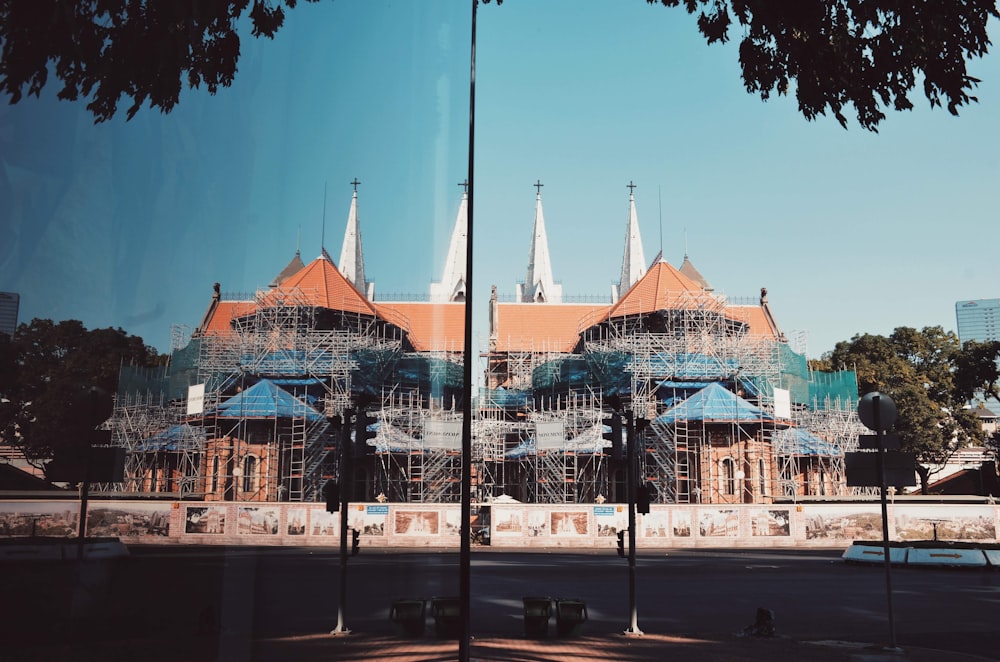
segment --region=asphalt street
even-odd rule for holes
[[[142,547],[120,564],[96,564],[80,569],[73,564],[39,565],[5,569],[6,596],[0,636],[13,646],[65,638],[107,639],[141,637],[148,641],[194,639],[223,632],[250,646],[255,639],[326,634],[337,624],[339,557],[337,549],[263,548]],[[774,610],[777,634],[797,640],[836,640],[887,643],[890,635],[886,578],[883,566],[850,565],[840,560],[841,550],[710,550],[688,549],[640,553],[637,563],[638,626],[649,635],[729,637],[753,623],[758,606]],[[584,599],[589,618],[580,631],[587,636],[620,633],[629,625],[627,562],[611,551],[581,553],[547,552],[526,553],[475,548],[472,559],[472,631],[478,637],[524,637],[523,596]],[[897,644],[961,652],[998,660],[1000,642],[1000,574],[993,569],[895,568],[892,573],[893,626]],[[456,551],[363,551],[349,560],[345,623],[353,632],[376,636],[394,633],[387,613],[394,599],[458,595],[459,558]]]

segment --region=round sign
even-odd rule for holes
[[[859,401],[857,409],[858,415],[863,424],[870,429],[877,432],[885,431],[892,426],[897,417],[897,410],[894,402],[891,398],[876,391],[864,395]],[[878,404],[877,413],[875,408],[876,397]],[[876,425],[876,412],[878,420],[878,425]]]

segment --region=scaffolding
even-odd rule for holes
[[[374,491],[393,502],[434,503],[453,503],[460,501],[462,464],[461,439],[463,416],[454,399],[447,403],[438,398],[421,394],[418,390],[393,388],[384,393],[378,415],[379,430],[375,440],[375,460]]]
[[[171,458],[166,486],[183,497],[200,494],[207,500],[320,501],[324,482],[339,474],[338,440],[330,421],[344,412],[358,393],[381,388],[402,352],[403,332],[399,327],[368,315],[316,307],[317,294],[297,288],[273,288],[258,291],[252,301],[233,302],[243,313],[233,317],[229,329],[196,335],[189,343],[195,351],[191,373],[192,384],[205,385],[204,410],[187,415],[182,396],[166,397],[166,387],[157,396],[123,395],[113,420],[116,443],[126,448],[126,491],[147,491],[151,474],[166,457]],[[225,410],[226,404],[264,381],[275,385],[274,408],[263,413],[255,408]]]

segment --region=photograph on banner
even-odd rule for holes
[[[496,506],[492,506],[493,535],[500,536],[519,536],[523,534],[524,517],[524,513],[523,509],[518,507]]]
[[[790,536],[790,511],[787,509],[750,509],[749,514],[751,525],[751,532],[752,536]]]
[[[359,532],[364,535],[373,536],[384,536],[386,529],[386,522],[389,512],[389,505],[358,505],[353,507],[349,512],[349,527]]]
[[[589,519],[587,511],[555,511],[551,513],[551,524],[550,531],[552,536],[558,536],[562,537],[571,536],[586,536],[590,535],[589,528]]]
[[[705,537],[737,537],[739,533],[739,513],[732,509],[710,509],[704,508],[699,510],[699,535]]]
[[[436,510],[415,511],[403,510],[397,510],[394,515],[394,534],[401,535],[439,535],[440,512]]]
[[[443,524],[444,528],[443,533],[447,536],[461,536],[461,512],[460,508],[450,508],[442,512],[444,522]],[[471,525],[474,527],[478,518],[476,512],[471,515]]]
[[[690,537],[692,534],[692,510],[687,509],[681,510],[673,510],[671,514],[672,528],[672,535],[675,537]]]
[[[169,526],[172,507],[171,503],[105,504],[107,503],[92,504],[88,511],[87,535],[95,537],[169,537]]]
[[[69,537],[77,535],[79,519],[79,502],[53,501],[51,502],[0,502],[0,536],[13,537],[33,536],[54,537]]]
[[[593,507],[593,511],[597,537],[615,537],[618,531],[627,528],[627,517],[622,507],[613,505],[601,505]]]
[[[527,514],[527,534],[531,537],[536,537],[548,534],[548,513],[544,510],[536,508],[531,508]]]
[[[237,534],[242,535],[277,535],[279,531],[279,512],[277,508],[271,507],[239,506],[237,514]]]
[[[669,530],[670,513],[667,508],[653,510],[649,513],[641,515],[641,525],[639,530],[644,538],[668,538]],[[688,532],[691,530],[688,525]]]
[[[224,533],[227,506],[187,506],[185,513],[185,533],[192,534],[220,535]]]
[[[339,529],[340,523],[339,512],[330,513],[323,508],[311,508],[309,511],[309,530],[311,536],[328,536],[339,537]]]
[[[995,509],[988,505],[981,506],[963,505],[959,508],[942,505],[897,505],[894,509],[895,537],[901,540],[977,541],[996,539]]]
[[[290,508],[286,511],[287,517],[286,534],[292,536],[304,535],[306,531],[306,508]]]
[[[825,539],[849,541],[856,540],[882,540],[882,522],[879,504],[854,506],[809,506],[803,514],[805,525],[806,539]]]

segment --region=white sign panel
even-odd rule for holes
[[[790,391],[785,389],[774,388],[775,416],[780,419],[791,419],[791,410]]]
[[[460,450],[462,438],[462,421],[426,421],[424,428],[424,443],[426,447]]]
[[[559,449],[565,447],[564,427],[561,421],[553,422],[536,422],[536,450],[555,449]]]
[[[187,415],[201,414],[204,410],[204,406],[205,384],[189,385],[187,400]]]

